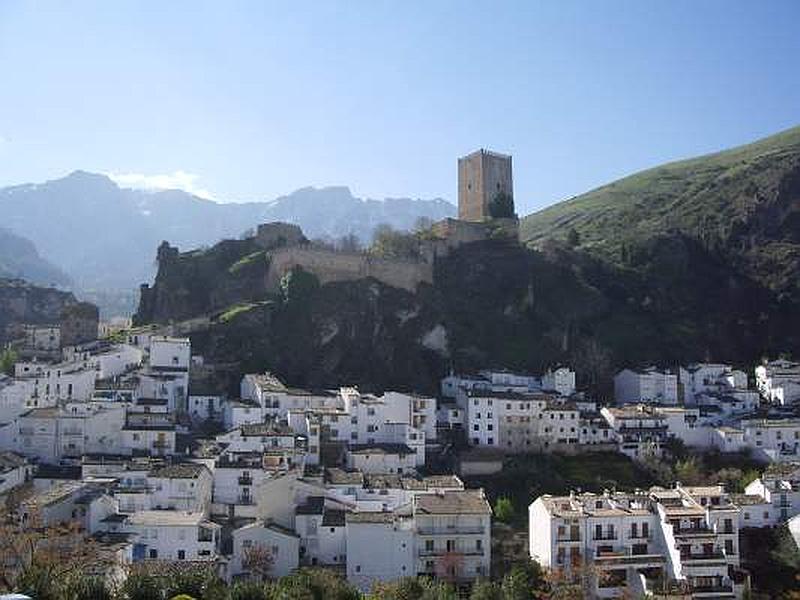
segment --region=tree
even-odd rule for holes
[[[361,243],[359,239],[355,234],[351,232],[339,238],[335,245],[336,249],[343,252],[355,253],[361,251]]]
[[[39,600],[60,600],[65,587],[85,573],[93,573],[107,564],[101,558],[98,545],[75,523],[67,523],[56,526],[45,523],[37,510],[26,511],[27,517],[22,521],[18,515],[0,513],[0,590],[15,591],[29,595]]]
[[[281,578],[274,587],[274,597],[289,600],[361,600],[360,592],[339,575],[331,571],[323,569],[304,568],[288,576]]]
[[[383,258],[413,259],[419,257],[419,240],[414,234],[398,231],[386,224],[381,224],[376,227],[373,237],[373,242],[371,248],[372,253]]]
[[[415,221],[413,229],[414,232],[420,233],[424,232],[428,230],[433,226],[434,222],[430,217],[424,216],[419,216]]]
[[[297,266],[288,271],[281,279],[280,286],[283,298],[285,304],[289,305],[303,303],[313,296],[314,292],[319,288],[319,281],[315,275]]]
[[[265,581],[272,569],[274,564],[274,556],[270,550],[265,546],[261,544],[257,544],[245,549],[242,564],[243,568],[261,581]]]
[[[502,600],[528,600],[540,597],[547,589],[547,581],[544,570],[538,563],[532,560],[528,560],[514,564],[511,569],[504,577],[501,583]]]
[[[15,352],[11,348],[7,348],[0,353],[0,373],[4,373],[8,375],[13,375],[14,371],[14,366],[18,358]]]
[[[273,596],[270,591],[271,585],[265,586],[263,583],[255,581],[240,581],[233,585],[230,590],[229,596],[229,600],[270,600]]]
[[[515,510],[511,499],[505,496],[502,496],[497,499],[494,510],[494,515],[497,520],[508,524],[512,522],[515,516]]]
[[[473,586],[470,596],[470,600],[505,600],[506,596],[504,596],[503,591],[497,584],[487,580],[478,580]]]
[[[493,218],[512,218],[515,216],[514,211],[514,204],[512,196],[504,192],[499,192],[490,202],[488,208],[489,216]]]
[[[701,485],[704,481],[703,474],[698,462],[693,456],[689,458],[678,462],[675,467],[675,476],[678,481],[685,485]]]
[[[574,248],[580,245],[580,235],[577,230],[573,227],[571,227],[568,232],[567,237],[567,243],[569,247]]]

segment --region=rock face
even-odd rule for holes
[[[800,350],[793,332],[800,331],[798,319],[773,292],[743,276],[688,237],[677,235],[656,238],[640,250],[647,270],[621,269],[589,254],[552,241],[537,252],[500,239],[465,244],[435,261],[433,283],[420,285],[414,293],[370,278],[326,283],[302,269],[290,270],[272,293],[262,285],[267,261],[246,241],[225,242],[207,250],[180,254],[170,246],[162,246],[157,284],[142,298],[138,318],[141,323],[190,320],[193,346],[212,361],[238,362],[238,372],[272,370],[293,384],[313,387],[357,384],[367,388],[436,392],[436,381],[451,368],[467,371],[489,366],[537,371],[568,361],[584,378],[582,382],[602,393],[614,370],[624,365],[652,362],[669,365],[708,358],[745,365],[766,354]]]
[[[20,280],[0,279],[0,342],[6,341],[9,337],[8,333],[17,326],[24,324],[59,324],[64,308],[77,304],[76,298],[70,293],[50,288],[38,287]]]

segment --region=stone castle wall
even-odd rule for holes
[[[418,285],[423,282],[433,284],[433,265],[420,261],[409,261],[379,258],[363,253],[350,253],[300,246],[277,248],[269,253],[270,265],[266,281],[268,291],[276,291],[284,274],[298,266],[315,275],[322,284],[340,281],[349,281],[371,277],[385,284],[412,292],[416,291]]]

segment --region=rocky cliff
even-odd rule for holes
[[[17,279],[0,279],[0,344],[8,339],[7,332],[15,326],[23,324],[58,324],[64,308],[76,304],[78,300],[70,293],[61,291],[51,288],[38,287]]]
[[[469,370],[490,366],[538,371],[567,361],[579,371],[584,383],[604,393],[613,371],[623,365],[650,362],[665,364],[708,359],[747,364],[766,354],[796,350],[797,316],[771,291],[740,274],[686,236],[676,234],[656,238],[636,250],[649,267],[641,271],[617,267],[587,253],[553,241],[534,251],[500,239],[467,244],[436,261],[433,285],[421,284],[414,294],[370,279],[323,284],[310,273],[294,269],[272,295],[254,283],[263,275],[265,261],[250,265],[248,242],[225,243],[199,253],[178,254],[173,250],[163,258],[152,297],[142,299],[139,322],[195,319],[191,334],[195,349],[213,361],[238,362],[238,372],[273,370],[294,384],[314,387],[353,384],[374,388],[410,389],[434,393],[437,380],[450,369]],[[254,271],[240,277],[231,273],[232,267],[243,264]],[[197,327],[197,317],[208,317]]]

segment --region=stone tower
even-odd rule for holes
[[[458,159],[458,188],[459,220],[478,222],[485,221],[498,216],[507,217],[514,217],[513,202],[512,157],[482,149]],[[492,214],[491,204],[499,196],[503,196],[510,205],[510,214]],[[509,212],[506,207],[505,213]]]

